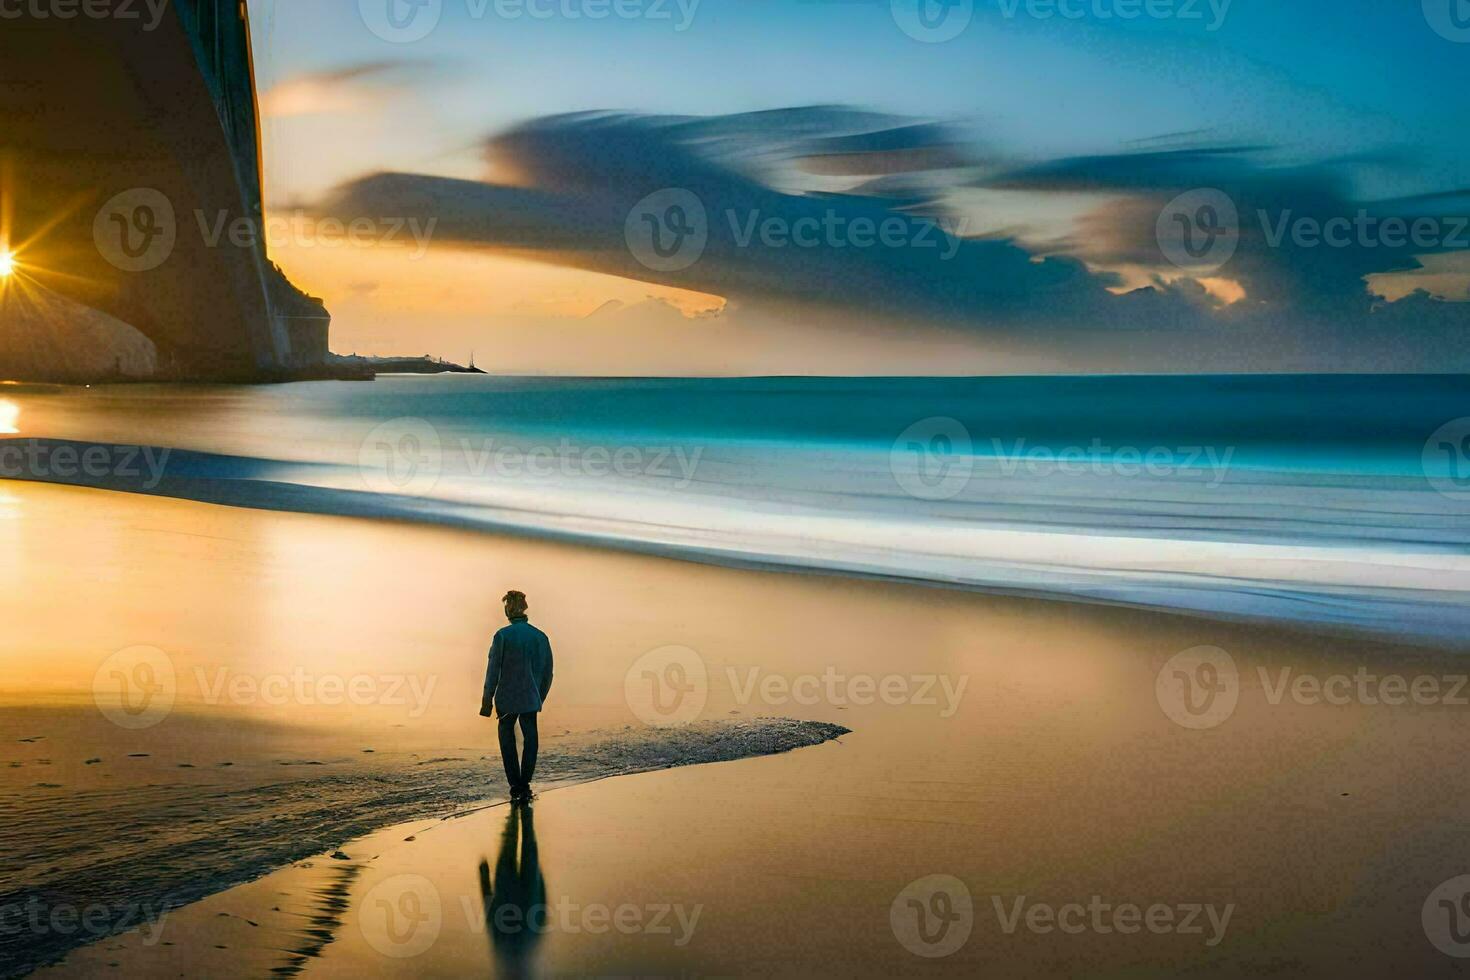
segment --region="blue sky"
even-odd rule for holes
[[[1263,167],[1327,167],[1348,201],[1361,202],[1470,188],[1470,43],[1453,34],[1452,11],[1470,15],[1466,0],[1065,0],[951,0],[964,29],[941,43],[922,43],[901,30],[907,0],[684,0],[623,0],[633,9],[666,15],[589,19],[599,0],[555,0],[540,7],[549,17],[502,16],[476,0],[443,0],[433,31],[408,43],[391,43],[367,26],[390,0],[292,4],[252,0],[258,73],[267,108],[268,193],[275,202],[313,200],[356,178],[382,170],[486,180],[487,141],[515,127],[568,112],[620,110],[647,116],[717,116],[812,105],[853,106],[916,122],[940,122],[964,140],[991,171],[1063,159],[1167,148],[1256,146]],[[1075,218],[1076,202],[1031,193],[1019,198],[972,193],[973,175],[948,174],[947,206],[973,209],[985,233],[983,208],[1024,224],[1030,214],[1052,234]],[[566,287],[598,307],[596,282]],[[1434,5],[1442,2],[1450,36],[1436,29]],[[652,282],[659,295],[681,283]],[[1131,286],[1150,273],[1126,273]]]

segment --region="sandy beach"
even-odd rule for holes
[[[363,749],[496,768],[492,731],[472,710],[496,613],[484,583],[515,579],[547,612],[538,620],[557,636],[561,689],[542,731],[649,730],[648,722],[789,717],[851,728],[840,742],[771,757],[548,788],[533,810],[548,896],[584,908],[701,907],[684,944],[659,931],[552,928],[525,952],[536,972],[789,973],[839,970],[873,975],[957,968],[1027,975],[1300,972],[1374,964],[1453,966],[1427,939],[1420,912],[1434,888],[1466,870],[1457,859],[1470,779],[1453,761],[1467,743],[1454,653],[1104,607],[1021,600],[833,577],[742,571],[563,545],[365,520],[268,513],[102,492],[7,484],[0,492],[0,533],[20,561],[5,565],[1,675],[9,704],[91,709],[94,721],[7,738],[8,779],[58,812],[83,813],[100,785],[119,780],[157,793],[277,780],[292,760],[362,771]],[[225,964],[328,975],[372,970],[437,976],[490,965],[498,953],[485,934],[479,863],[497,864],[507,808],[493,807],[456,818],[401,822],[175,912],[151,905],[143,928],[87,946],[56,968],[60,975],[88,975],[111,963],[195,973]],[[159,724],[131,732],[99,719],[93,681],[108,657],[141,644],[166,649],[177,676],[176,706]],[[427,879],[443,903],[435,940],[408,957],[374,948],[369,896],[382,879],[407,874]],[[903,930],[907,892],[937,874],[969,892],[967,940],[938,960]],[[1238,677],[1234,699],[1191,711],[1169,693],[1183,653],[1204,646],[1224,652]],[[1170,908],[1170,928],[1069,933],[1030,908],[1090,904]],[[431,696],[418,702],[369,688],[360,702],[325,703],[320,677],[400,677],[405,664]],[[705,678],[665,719],[637,692],[676,663]],[[270,676],[312,675],[284,704],[263,696]],[[219,669],[259,681],[209,703]],[[1392,679],[1439,678],[1438,698],[1408,697]],[[1329,699],[1337,678],[1380,695]],[[106,865],[107,858],[71,841],[67,860]],[[185,718],[225,720],[207,739]]]

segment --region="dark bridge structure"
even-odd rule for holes
[[[263,218],[261,145],[248,13],[245,0],[171,0],[165,5],[117,1],[74,5],[65,19],[58,4],[27,5],[0,18],[0,249],[13,250],[16,272],[3,284],[7,294],[31,295],[26,310],[56,310],[55,319],[69,322],[94,312],[117,333],[140,334],[156,349],[156,377],[252,381],[307,372],[326,361],[328,315],[323,305],[292,286],[267,257],[264,234],[213,236],[212,229],[236,227],[243,217],[259,232]],[[0,377],[5,377],[5,348],[0,342]],[[6,312],[17,304],[0,304],[0,332]],[[57,322],[55,328],[64,339],[69,323]]]

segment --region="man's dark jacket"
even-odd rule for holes
[[[544,633],[529,623],[526,617],[517,617],[495,634],[490,651],[480,714],[489,718],[493,709],[503,716],[541,711],[552,684],[553,672],[553,658],[549,640]]]

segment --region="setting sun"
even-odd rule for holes
[[[15,256],[10,251],[0,251],[0,278],[8,278],[15,272],[16,266]]]

